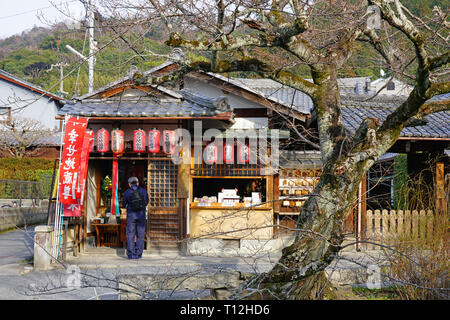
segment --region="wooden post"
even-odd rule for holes
[[[382,210],[382,242],[385,243],[386,243],[389,237],[389,233],[388,224],[389,218],[388,211],[386,210]]]
[[[372,210],[368,210],[367,213],[366,218],[367,216],[366,222],[367,220],[367,226],[366,231],[364,234],[364,238],[367,240],[373,241],[373,221],[374,215]],[[367,244],[366,248],[368,249],[369,247],[372,248],[372,245]]]
[[[80,218],[78,217],[75,218],[74,233],[74,249],[73,251],[74,257],[77,257],[79,248],[79,238]]]
[[[433,233],[434,223],[434,215],[432,210],[428,210],[427,213],[427,237],[431,239]]]
[[[415,239],[415,241],[418,237],[418,227],[419,215],[417,210],[414,210],[412,213],[412,231],[413,239]]]
[[[394,210],[390,210],[389,217],[389,222],[390,226],[389,233],[389,241],[393,241],[396,238],[397,234],[396,222],[397,218],[396,211]]]
[[[380,231],[381,233],[380,227],[381,215],[380,210],[375,210],[375,227],[374,225],[375,231],[374,235],[375,241],[381,242]]]
[[[187,220],[187,209],[189,197],[190,177],[190,164],[181,163],[178,167],[177,197],[179,200],[179,240],[185,239],[187,235],[187,223],[190,223]]]
[[[419,232],[421,241],[425,240],[426,232],[426,214],[425,210],[420,210],[419,215]]]
[[[67,238],[68,230],[68,221],[69,220],[65,219],[63,225],[64,223],[63,239],[64,243],[62,255],[63,253],[63,255],[62,259],[65,260],[67,255],[67,251],[68,237]]]
[[[397,210],[397,236],[398,240],[402,240],[404,229],[403,230],[404,226],[403,221],[404,217],[403,214],[403,210],[399,210],[398,212]]]
[[[404,233],[403,233],[406,238],[409,239],[411,235],[411,212],[410,210],[406,210],[404,213]]]
[[[444,185],[445,187],[444,167],[444,163],[443,162],[440,162],[436,163],[436,207],[437,211],[439,211],[445,208],[445,190]]]
[[[361,208],[360,217],[360,230],[362,241],[363,239],[364,241],[368,226],[367,217],[367,175],[365,174],[361,182],[361,194],[360,199],[361,203],[360,208]]]

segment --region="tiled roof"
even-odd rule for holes
[[[233,81],[233,83],[242,87],[248,88],[261,94],[267,99],[279,103],[288,107],[292,107],[301,112],[306,114],[310,113],[313,106],[311,98],[303,92],[281,84],[270,79],[252,79],[236,78],[229,81]]]
[[[238,86],[245,87],[258,92],[268,99],[279,103],[288,107],[292,107],[301,112],[307,114],[309,114],[313,108],[313,103],[310,97],[306,94],[300,91],[285,85],[283,85],[271,79],[258,79],[236,78],[232,78],[228,80]],[[345,95],[350,94],[354,94],[357,86],[359,86],[362,91],[366,83],[370,83],[370,77],[356,77],[354,78],[339,78],[338,83],[341,94]],[[371,87],[369,87],[369,93],[374,93]],[[312,82],[311,78],[306,80]]]
[[[376,118],[383,122],[389,114],[393,112],[395,109],[403,100],[399,99],[391,99],[389,100],[382,96],[372,101],[359,101],[347,99],[342,101],[343,106],[342,109],[344,122],[348,129],[353,132],[356,130],[364,119],[369,117]],[[422,125],[413,126],[404,128],[401,133],[401,136],[406,137],[444,138],[450,138],[450,111],[441,111],[426,116],[424,119],[426,123]],[[450,95],[445,95],[437,96],[429,100],[430,102],[438,100],[444,101],[449,99]]]
[[[121,100],[113,99],[88,99],[81,101],[67,102],[64,106],[58,113],[59,117],[66,114],[91,117],[211,117],[227,113],[231,114],[232,111],[228,103],[227,98],[223,97],[213,99],[185,90],[180,91],[184,98],[183,100],[173,99],[154,99],[146,98]]]

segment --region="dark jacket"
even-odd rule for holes
[[[133,212],[133,210],[132,209],[128,207],[129,200],[133,190],[137,190],[135,189],[138,188],[138,192],[140,193],[144,200],[146,206],[147,206],[149,201],[147,191],[143,188],[139,186],[139,187],[136,185],[132,185],[132,187],[128,189],[124,192],[123,199],[122,201],[123,207],[127,208],[127,212]],[[145,209],[141,211],[144,211],[145,213]]]

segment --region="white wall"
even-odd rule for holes
[[[0,109],[9,106],[12,110],[12,118],[16,115],[41,121],[45,126],[51,129],[55,128],[59,128],[59,120],[54,120],[58,109],[55,101],[47,97],[34,92],[0,79]],[[1,119],[6,118],[2,114]],[[20,110],[21,106],[26,108]]]
[[[228,98],[228,103],[232,109],[241,108],[260,108],[264,109],[267,108],[259,104],[234,94],[230,93],[226,93],[214,86],[210,84],[188,77],[186,77],[185,82],[185,88],[209,97],[216,98],[220,96],[224,96]],[[253,118],[249,117],[247,118],[235,118],[235,123],[229,128],[234,129],[259,129],[268,127],[268,118]]]

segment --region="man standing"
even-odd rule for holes
[[[122,203],[125,208],[127,208],[127,224],[126,228],[127,244],[127,255],[129,259],[140,259],[142,256],[144,245],[145,229],[146,217],[145,212],[149,201],[147,191],[143,188],[139,186],[139,180],[135,177],[130,177],[128,180],[129,188],[124,192]],[[134,240],[136,234],[136,244]]]

